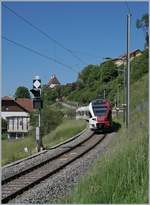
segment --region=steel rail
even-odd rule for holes
[[[85,140],[81,142],[77,145],[71,147],[63,152],[56,158],[56,157],[50,160],[45,163],[42,162],[42,166],[41,164],[35,168],[30,170],[31,171],[24,172],[16,177],[12,177],[10,181],[5,181],[2,186],[2,203],[6,203],[13,198],[27,190],[53,174],[57,172],[61,169],[68,165],[92,149],[104,139],[105,135],[101,134],[102,135],[96,135],[92,138],[93,135],[89,137]]]
[[[86,128],[80,132],[72,137],[66,140],[65,141],[55,145],[46,150],[44,150],[42,151],[27,157],[16,161],[8,164],[2,167],[2,169],[3,169],[16,165],[20,163],[34,158],[39,156],[40,155],[44,154],[50,150],[57,148],[76,139],[86,132],[88,129],[89,128]]]
[[[83,132],[81,132],[75,136],[70,139],[65,141],[65,142],[60,144],[56,146],[55,153],[50,155],[49,157],[45,157],[45,158],[41,163],[38,159],[36,162],[34,165],[34,167],[32,164],[27,167],[24,168],[24,170],[20,170],[19,172],[15,173],[10,176],[3,178],[3,174],[2,177],[2,185],[10,181],[15,178],[19,177],[20,175],[25,174],[28,172],[33,170],[40,166],[42,166],[46,163],[54,159],[55,159],[63,154],[76,147],[88,140],[94,133],[92,132],[86,134],[89,134],[83,138],[82,140],[82,138],[76,142],[75,140],[80,137],[84,134],[86,133],[86,132],[81,131]],[[68,146],[64,147],[64,145],[67,145],[67,143],[72,142],[70,141],[74,141],[74,145],[71,145],[70,147],[69,143]],[[23,159],[22,162],[24,162]],[[26,159],[25,160],[26,162]]]

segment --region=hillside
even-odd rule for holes
[[[117,134],[116,138],[114,138],[107,151],[103,156],[98,159],[94,167],[89,171],[87,176],[81,178],[80,182],[76,185],[72,194],[58,203],[84,203],[88,204],[99,203],[138,203],[142,204],[144,203],[148,203],[148,107],[146,102],[148,102],[148,75],[146,74],[140,79],[131,86],[131,105],[132,109],[131,116],[131,120],[129,132],[122,126],[122,127]],[[122,123],[121,118],[118,122]]]
[[[103,97],[104,97],[104,91],[105,93],[105,97],[110,100],[111,104],[114,105],[117,100],[119,104],[123,103],[123,99],[118,96],[122,96],[123,84],[123,72],[124,66],[122,65],[118,67],[114,64],[112,60],[109,60],[105,62],[98,65],[88,65],[87,67],[83,68],[78,77],[76,81],[70,84],[62,85],[54,89],[48,89],[45,87],[43,87],[42,92],[43,97],[45,105],[51,104],[55,102],[57,98],[58,99],[66,101],[72,101],[76,102],[80,104],[87,104],[92,100],[96,98]],[[142,55],[135,57],[131,62],[131,83],[135,82],[136,81],[141,78],[144,74],[148,72],[148,49],[145,49],[142,53]]]
[[[93,168],[89,171],[88,176],[82,178],[80,183],[75,188],[71,195],[59,202],[60,203],[137,203],[148,203],[148,113],[148,53],[148,49],[145,49],[140,56],[135,57],[131,62],[131,117],[129,130],[126,130],[121,116],[118,120],[122,126],[109,148],[106,154],[99,159]],[[71,101],[80,105],[87,104],[92,100],[99,97],[103,97],[105,91],[106,98],[109,99],[113,106],[117,102],[120,106],[123,102],[123,65],[119,67],[116,67],[113,62],[110,60],[98,65],[89,65],[81,71],[76,82],[57,87],[58,88],[52,90],[43,88],[43,98],[46,105],[51,105],[58,99],[65,101]]]

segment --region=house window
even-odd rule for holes
[[[17,118],[17,131],[19,128],[19,118]]]
[[[24,118],[22,118],[22,129],[23,131],[24,119]]]
[[[22,131],[23,129],[23,119],[21,117],[19,121],[19,126]]]
[[[12,118],[9,118],[8,123],[9,121],[8,125],[9,123],[9,130],[13,129],[12,128]]]
[[[12,118],[12,130],[14,130],[14,122],[15,118]]]
[[[26,118],[26,123],[27,129],[28,131],[28,118]]]

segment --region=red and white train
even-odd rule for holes
[[[89,121],[89,126],[91,130],[98,130],[111,129],[112,127],[112,109],[110,104],[108,100],[104,99],[97,99],[90,102],[89,106],[85,106],[81,107],[76,110],[76,119],[84,119]]]

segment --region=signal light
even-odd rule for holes
[[[41,96],[40,91],[41,90],[37,89],[39,90],[33,89],[29,90],[31,91],[35,98],[40,98],[40,94]]]
[[[41,90],[39,89],[32,89],[30,90],[34,96],[33,101],[33,108],[36,109],[42,109],[43,107],[43,101],[41,99]]]

